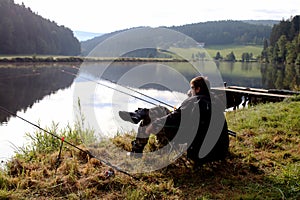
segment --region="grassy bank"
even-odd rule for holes
[[[87,156],[65,144],[62,154],[62,161],[56,171],[55,168],[60,142],[40,131],[30,135],[32,146],[24,148],[0,175],[0,199],[130,199],[300,199],[300,97],[283,102],[260,105],[250,108],[227,113],[227,117],[230,129],[237,132],[237,138],[231,138],[230,155],[225,161],[206,164],[198,171],[192,170],[190,163],[183,164],[184,159],[180,159],[163,169],[154,172],[136,175],[139,179],[138,181],[122,173],[115,171],[115,176],[106,179],[104,172],[110,168],[95,159]],[[71,142],[84,148],[79,141],[78,136],[82,130],[78,126],[74,128],[69,127],[59,132]],[[112,141],[119,146],[128,147],[133,136],[132,134],[117,135]],[[54,125],[49,131],[58,132]],[[109,150],[102,148],[103,154]]]

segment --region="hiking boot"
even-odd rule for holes
[[[122,120],[126,121],[136,124],[140,122],[142,120],[146,118],[149,114],[149,109],[147,109],[137,108],[139,109],[134,112],[119,111],[119,115]]]

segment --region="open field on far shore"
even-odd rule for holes
[[[235,54],[237,61],[241,60],[243,53],[252,53],[254,58],[260,55],[262,50],[262,46],[246,45],[247,46],[239,45],[224,45],[222,46],[207,46],[203,48],[192,48],[188,49],[176,48],[172,48],[168,50],[172,54],[165,53],[169,56],[171,56],[174,58],[148,58],[120,57],[116,58],[112,57],[102,58],[94,57],[72,56],[48,55],[0,55],[0,62],[44,62],[81,62],[88,61],[92,62],[111,61],[118,61],[139,62],[183,62],[182,57],[188,60],[191,59],[193,54],[195,55],[199,52],[206,51],[211,58],[215,57],[217,52],[220,52],[221,56],[226,57],[231,51]]]
[[[209,46],[205,47],[205,49],[211,57],[215,57],[217,52],[220,52],[221,56],[224,57],[230,53],[231,52],[233,52],[235,55],[237,60],[241,60],[243,52],[244,53],[251,53],[253,54],[253,58],[257,58],[257,56],[260,56],[263,49],[263,46],[251,45],[244,45],[246,46],[238,45],[222,45],[224,46],[219,45],[221,46]]]

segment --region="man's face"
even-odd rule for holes
[[[200,92],[200,88],[199,87],[195,87],[192,83],[190,86],[191,89],[190,90],[191,96],[195,96],[196,94]]]

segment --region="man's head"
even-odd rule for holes
[[[200,76],[193,78],[190,82],[191,92],[193,96],[196,95],[209,95],[210,83],[207,78],[208,77],[201,76]]]

